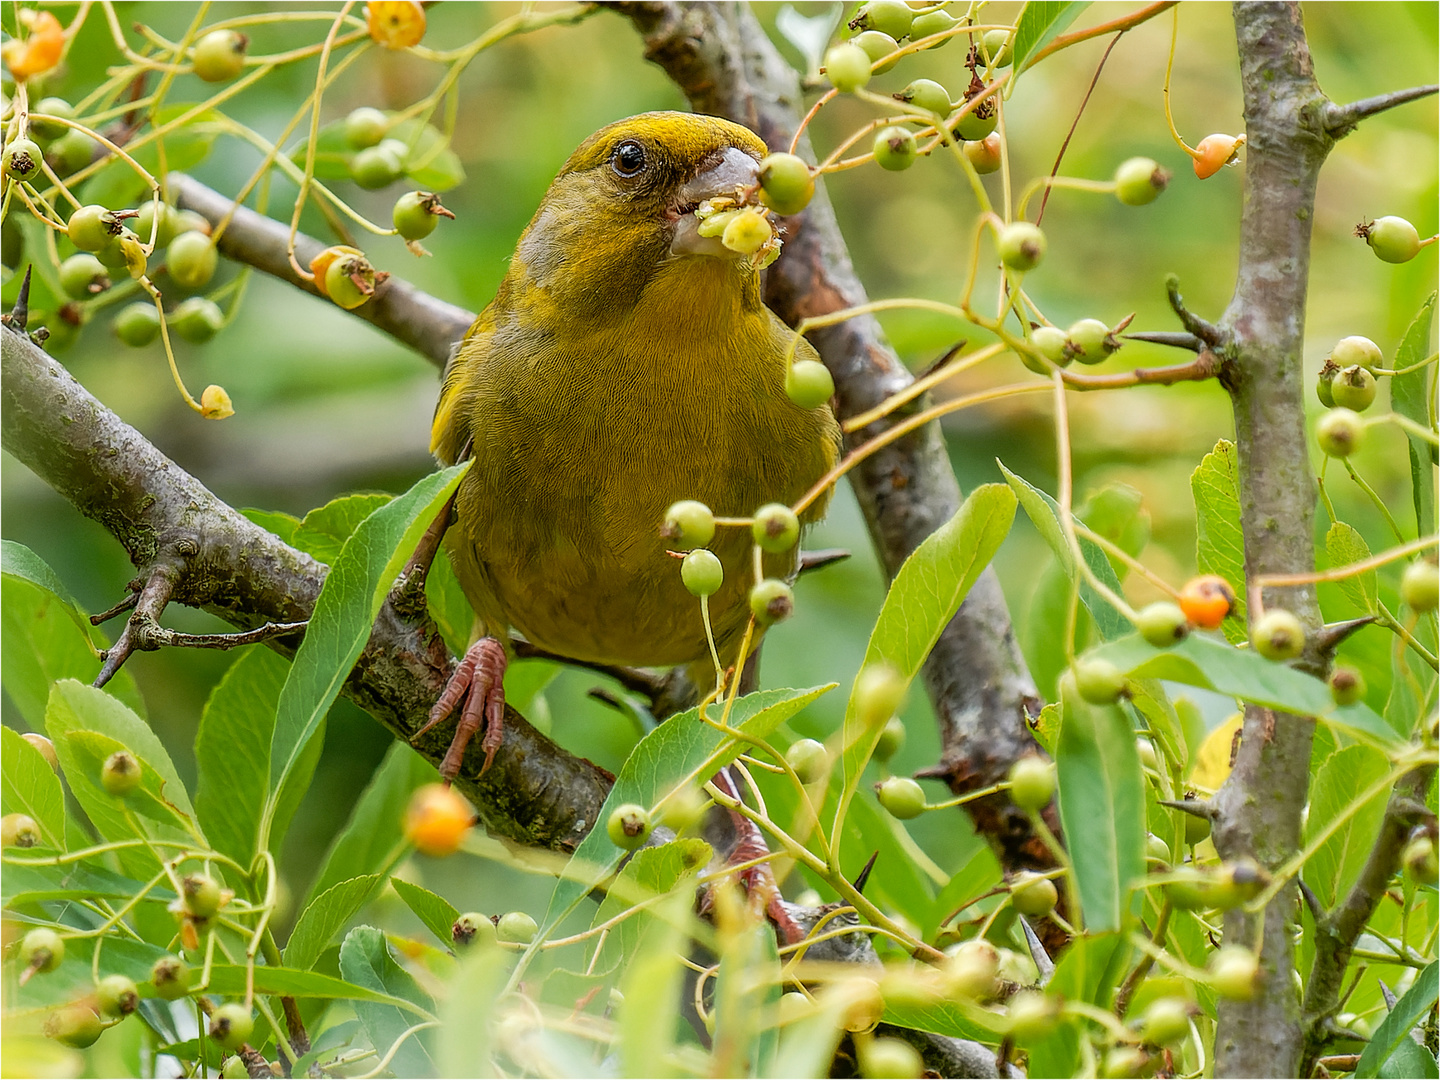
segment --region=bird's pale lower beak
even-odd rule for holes
[[[751,188],[758,182],[759,164],[753,157],[736,147],[728,147],[719,162],[682,185],[677,194],[681,205],[692,205],[720,196],[735,198],[738,189]],[[703,237],[698,234],[699,221],[691,211],[677,220],[670,250],[672,255],[706,255],[722,257],[735,257],[735,253],[724,247],[719,237]]]

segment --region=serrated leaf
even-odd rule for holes
[[[638,903],[671,892],[681,880],[692,877],[708,864],[713,854],[709,844],[698,838],[681,838],[666,844],[642,848],[631,857],[609,888],[591,923],[592,928],[603,924]],[[643,911],[621,921],[607,936],[595,968],[601,971],[620,966],[635,954],[642,939],[648,932],[656,917],[652,912]]]
[[[371,874],[338,883],[317,896],[305,908],[292,931],[284,952],[285,966],[299,970],[309,970],[340,931],[381,888],[384,878],[382,874]]]
[[[254,969],[254,991],[258,993],[295,997],[348,1000],[354,1003],[358,1015],[363,1008],[387,1011],[406,1019],[399,1032],[419,1021],[433,1019],[430,999],[419,990],[413,979],[386,954],[384,958],[399,977],[387,983],[386,977],[393,975],[390,969],[374,972],[362,963],[355,966],[359,979],[345,973],[345,949],[341,947],[342,978],[311,971],[257,965]],[[217,964],[212,967],[208,992],[229,997],[243,997],[247,990],[247,969],[245,965]],[[385,948],[382,934],[369,928],[359,928],[381,938],[381,950]],[[396,1068],[397,1075],[434,1075],[403,1072]],[[378,1046],[383,1054],[388,1042]]]
[[[44,756],[19,733],[5,726],[0,732],[0,813],[24,813],[36,822],[42,841],[47,847],[62,851],[66,849],[64,798],[59,779]]]
[[[416,1021],[416,1013],[427,1014],[433,1011],[433,1003],[408,972],[399,966],[390,954],[384,934],[377,929],[361,926],[350,931],[340,949],[340,971],[346,981],[397,1000],[389,1004],[355,1001],[353,1008],[372,1046],[382,1057]],[[436,1075],[433,1047],[434,1031],[428,1030],[415,1033],[399,1044],[389,1068],[396,1076],[427,1077]],[[402,1007],[401,1002],[409,1003],[409,1008]]]
[[[1306,864],[1302,877],[1327,911],[1342,899],[1357,879],[1378,834],[1389,793],[1381,792],[1324,841]],[[1357,794],[1379,781],[1389,772],[1390,764],[1385,755],[1369,746],[1353,744],[1330,755],[1315,775],[1306,822],[1306,844],[1332,824],[1337,815],[1350,804]]]
[[[1418,367],[1430,353],[1430,333],[1437,297],[1433,292],[1423,304],[1403,336],[1392,365],[1392,369],[1417,368],[1407,374],[1390,377],[1391,406],[1395,412],[1426,428],[1431,426],[1430,406],[1435,394],[1432,382],[1436,371],[1434,363]],[[1407,432],[1412,481],[1412,495],[1416,516],[1418,535],[1429,535],[1436,531],[1435,468],[1437,449],[1435,445]]]
[[[1370,559],[1371,553],[1361,534],[1347,523],[1336,521],[1326,533],[1326,552],[1331,568],[1337,568]],[[1341,579],[1336,583],[1348,600],[1363,613],[1376,613],[1376,573],[1373,569],[1360,574]]]
[[[381,493],[364,493],[340,497],[308,512],[295,528],[291,537],[287,542],[327,565],[333,564],[347,541],[363,521],[375,511],[393,501],[393,496]]]
[[[1012,55],[1014,68],[1017,73],[1024,69],[1032,56],[1066,29],[1090,4],[1083,2],[1053,2],[1049,0],[1031,0],[1025,4],[1017,21]]]
[[[442,944],[447,950],[454,945],[453,926],[461,913],[443,898],[428,890],[397,877],[391,877],[390,882],[399,897]]]
[[[261,833],[263,846],[267,846],[277,810],[285,798],[284,790],[368,640],[374,622],[389,589],[441,505],[450,497],[470,463],[466,463],[426,476],[404,494],[373,511],[353,532],[330,568],[280,697],[271,748],[269,794]]]
[[[1129,889],[1144,874],[1145,784],[1132,725],[1118,705],[1094,706],[1081,699],[1071,678],[1061,680],[1062,716],[1056,751],[1059,811],[1071,857],[1086,930],[1093,933],[1121,930],[1129,909]]]
[[[1401,1041],[1409,1038],[1411,1029],[1421,1022],[1440,997],[1440,970],[1433,961],[1419,975],[1410,989],[1395,1004],[1378,1027],[1362,1053],[1353,1075],[1359,1080],[1381,1076],[1383,1066],[1395,1052]]]
[[[1224,622],[1222,628],[1228,640],[1237,643],[1247,640],[1246,618],[1243,533],[1241,527],[1237,450],[1233,443],[1222,438],[1191,474],[1191,486],[1196,512],[1197,551],[1196,556],[1197,567],[1202,574],[1218,574],[1230,584],[1236,598],[1233,612]]]

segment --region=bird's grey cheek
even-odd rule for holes
[[[552,210],[547,209],[541,212],[519,244],[518,253],[530,277],[538,284],[543,286],[553,273],[559,269],[563,261],[559,230],[560,221]]]

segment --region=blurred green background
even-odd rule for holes
[[[101,312],[60,356],[91,391],[231,504],[300,514],[346,492],[403,490],[434,465],[426,450],[438,373],[429,363],[336,308],[256,274],[232,323],[208,346],[179,345],[179,365],[192,391],[217,382],[230,391],[237,415],[220,423],[202,420],[177,398],[159,344],[138,351],[120,345]],[[638,111],[686,106],[624,19],[602,12],[581,23],[509,40],[480,55],[462,77],[455,148],[468,176],[444,201],[458,216],[425,241],[434,258],[414,259],[396,238],[366,240],[374,263],[445,299],[477,311],[491,298],[519,234],[569,150],[600,125]],[[1170,189],[1152,206],[1128,209],[1108,196],[1056,191],[1044,216],[1050,255],[1025,286],[1057,326],[1090,315],[1112,324],[1134,311],[1134,329],[1173,330],[1162,279],[1176,271],[1191,309],[1218,319],[1233,289],[1244,163],[1201,183],[1168,135],[1161,96],[1171,25],[1168,14],[1126,35],[1112,53],[1066,155],[1063,174],[1106,179],[1122,159],[1148,154],[1176,173]],[[1437,104],[1430,98],[1369,121],[1337,147],[1322,177],[1316,209],[1305,366],[1314,372],[1340,336],[1371,336],[1389,356],[1436,279],[1434,248],[1398,268],[1379,262],[1350,232],[1359,220],[1398,213],[1429,237],[1436,231]],[[1151,526],[1145,563],[1177,585],[1194,572],[1194,514],[1188,475],[1217,440],[1233,435],[1227,398],[1214,384],[1070,396],[1077,497],[1112,482],[1138,490]],[[953,162],[937,157],[900,174],[855,168],[825,182],[858,270],[873,297],[919,296],[953,301],[962,285],[975,201]],[[842,485],[829,516],[806,546],[849,548],[854,557],[799,584],[797,616],[768,636],[761,679],[769,687],[852,680],[884,588],[851,493]],[[1340,102],[1435,79],[1436,4],[1332,4],[1304,8],[1319,81]],[[3,462],[3,534],[38,551],[91,611],[111,606],[133,572],[118,545],[7,455]],[[331,714],[323,760],[283,851],[282,872],[299,895],[392,736],[344,701]],[[996,459],[1053,492],[1056,456],[1048,397],[1037,394],[958,414],[945,423],[952,459],[964,488],[1000,479]],[[1184,5],[1172,92],[1176,125],[1189,140],[1244,128],[1228,5]],[[1004,112],[1016,187],[1050,169],[1108,38],[1069,49],[1020,78]],[[201,651],[158,651],[129,660],[156,726],[185,778],[193,780],[192,736],[206,697],[235,656]],[[537,717],[568,748],[616,770],[639,734],[632,721],[586,696],[596,677],[568,671],[549,686]],[[551,881],[463,857],[442,864],[416,857],[409,872],[463,909],[542,908]],[[373,51],[325,96],[324,123],[362,105],[399,110],[430,91],[444,69],[409,55]],[[231,116],[273,137],[314,86],[314,61],[285,66],[225,106]],[[995,563],[1025,646],[1031,594],[1049,553],[1022,516]],[[1355,463],[1413,537],[1408,465],[1399,431],[1378,429]],[[881,318],[905,361],[919,371],[962,337],[983,344],[983,334],[928,314],[894,312]],[[101,19],[92,17],[66,65],[43,89],[78,101],[116,55]],[[519,8],[512,4],[440,4],[430,9],[426,45],[453,49]],[[910,822],[909,829],[947,872],[977,846],[959,813],[935,813]],[[961,45],[912,57],[871,85],[889,92],[920,76],[940,80],[957,96],[967,81]],[[194,175],[231,194],[260,160],[252,146],[224,137]],[[927,703],[917,691],[904,712],[910,738],[893,767],[904,774],[935,762],[939,750]],[[1335,508],[1377,551],[1393,542],[1373,505],[1332,469]],[[117,4],[121,25],[145,23],[174,40],[196,12],[190,4]],[[821,155],[875,112],[850,99],[822,111],[811,132]],[[1009,356],[960,376],[946,394],[1033,377]],[[320,39],[324,23],[256,29],[252,53]],[[790,726],[822,738],[839,723],[844,690],[825,697]],[[340,195],[379,222],[404,186],[371,193],[341,181]],[[1131,343],[1102,370],[1176,361],[1175,353]],[[1346,646],[1356,663],[1385,666],[1386,637],[1367,630]],[[204,614],[172,607],[166,624],[192,632],[222,628]],[[170,101],[201,100],[213,90],[188,76],[177,79]],[[272,213],[286,218],[294,187],[278,177],[271,190]],[[1114,19],[1131,5],[1094,4],[1076,26]],[[988,4],[985,21],[1012,21],[1019,4]],[[265,5],[214,4],[208,19],[221,18]],[[324,219],[309,212],[303,228],[329,238]],[[755,13],[770,27],[780,5],[762,4]],[[1054,670],[1055,657],[1030,655],[1037,670]],[[992,199],[1002,198],[1000,174],[986,178]],[[1349,614],[1332,591],[1326,614]],[[839,5],[796,4],[808,16]],[[7,699],[4,722],[24,728]],[[1131,580],[1134,601],[1156,596]],[[995,296],[993,273],[975,294]]]

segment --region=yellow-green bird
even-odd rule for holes
[[[525,231],[494,301],[481,313],[446,369],[432,430],[432,451],[446,464],[474,458],[459,488],[445,546],[483,629],[430,717],[435,724],[465,700],[454,742],[441,770],[448,780],[458,773],[466,742],[484,725],[487,768],[501,740],[505,647],[511,627],[545,650],[579,661],[640,666],[702,665],[713,673],[698,599],[687,591],[660,527],[668,507],[679,500],[698,499],[722,517],[748,517],[766,503],[793,504],[835,464],[840,432],[829,407],[801,408],[787,397],[784,377],[793,334],[761,301],[761,270],[715,238],[701,236],[695,211],[704,200],[754,190],[765,145],[753,132],[720,118],[659,111],[610,124],[587,139],[566,162]],[[723,526],[709,545],[724,565],[725,583],[708,603],[722,661],[736,664],[754,578],[750,530]],[[766,574],[793,575],[799,548],[767,557]],[[807,507],[802,524],[823,515],[823,498]],[[798,359],[816,359],[808,342],[799,342]]]

